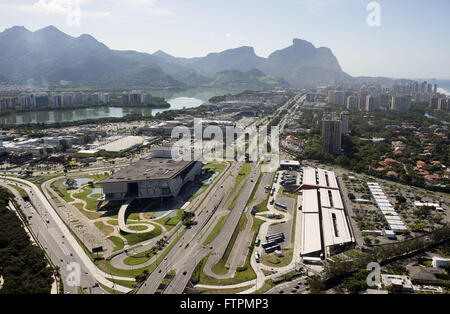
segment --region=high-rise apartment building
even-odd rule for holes
[[[330,104],[334,104],[336,103],[335,96],[335,92],[337,91],[333,90],[329,90],[328,93],[328,103]]]
[[[401,96],[392,96],[392,100],[391,109],[393,110],[406,111],[411,109],[411,96],[403,95]]]
[[[36,93],[32,95],[32,103],[33,107],[38,108],[44,107],[48,107],[49,105],[49,101],[48,94],[44,92],[40,93]]]
[[[343,135],[347,135],[349,132],[349,112],[345,111],[341,113],[341,130]]]
[[[347,99],[347,109],[350,110],[359,110],[358,101],[358,97],[356,96],[348,96]]]
[[[371,111],[379,111],[380,109],[380,100],[379,96],[368,95],[366,98],[366,111],[370,112]]]
[[[342,126],[341,121],[334,119],[336,118],[331,118],[325,117],[323,121],[322,131],[323,141],[323,152],[331,154],[339,155],[341,152],[341,148]]]

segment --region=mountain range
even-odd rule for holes
[[[316,48],[310,42],[295,38],[291,46],[274,52],[267,58],[257,56],[253,47],[241,47],[217,53],[211,53],[204,57],[194,58],[178,58],[161,51],[151,54],[132,51],[120,51],[111,49],[91,36],[85,34],[78,37],[72,37],[51,26],[33,32],[21,26],[15,26],[0,33],[0,82],[9,82],[22,83],[30,80],[52,86],[59,85],[61,81],[70,82],[71,86],[120,87],[177,87],[200,86],[242,86],[251,89],[281,87],[305,87],[329,84],[336,80],[340,81],[353,82],[357,79],[343,72],[337,59],[329,48],[322,47]],[[370,82],[370,77],[364,79]]]

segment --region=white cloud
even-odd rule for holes
[[[134,12],[140,15],[150,16],[155,17],[163,17],[170,16],[174,14],[172,8],[160,5],[160,0],[102,0],[106,5],[115,6],[120,9],[121,12],[126,11],[132,13]]]
[[[238,36],[237,35],[233,35],[230,33],[226,33],[225,36],[227,39],[232,40],[235,42],[242,43],[248,42],[247,41],[247,36],[242,35]]]
[[[298,0],[297,3],[309,13],[314,14],[312,13],[317,13],[332,4],[339,2],[341,0]]]
[[[81,16],[86,17],[100,18],[114,15],[115,17],[124,16],[128,18],[140,16],[151,17],[168,17],[174,14],[173,9],[160,4],[161,0],[36,0],[31,4],[26,5],[24,4],[9,3],[11,4],[0,3],[0,8],[7,10],[17,10],[41,13],[50,14],[68,14],[72,13],[79,8]]]
[[[84,17],[105,17],[109,15],[109,12],[99,12],[89,11],[82,7],[90,1],[87,0],[39,0],[31,6],[30,10],[40,12],[46,13],[67,14],[72,14],[75,12],[80,12],[80,15]]]

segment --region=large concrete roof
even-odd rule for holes
[[[108,183],[127,182],[170,179],[178,175],[182,171],[195,161],[176,161],[170,158],[154,158],[150,160],[142,160],[114,174],[106,179],[98,183],[103,184]]]

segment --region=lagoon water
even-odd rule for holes
[[[158,109],[141,108],[119,107],[114,107],[102,106],[93,108],[89,108],[69,110],[50,110],[34,112],[17,113],[0,117],[0,124],[15,124],[20,125],[25,124],[46,123],[44,124],[59,122],[70,122],[90,119],[111,118],[120,118],[125,116],[138,114],[144,116],[152,116],[160,112],[179,109],[197,107],[206,102],[198,98],[186,97],[178,97],[168,100],[168,102],[171,106],[170,108]]]

